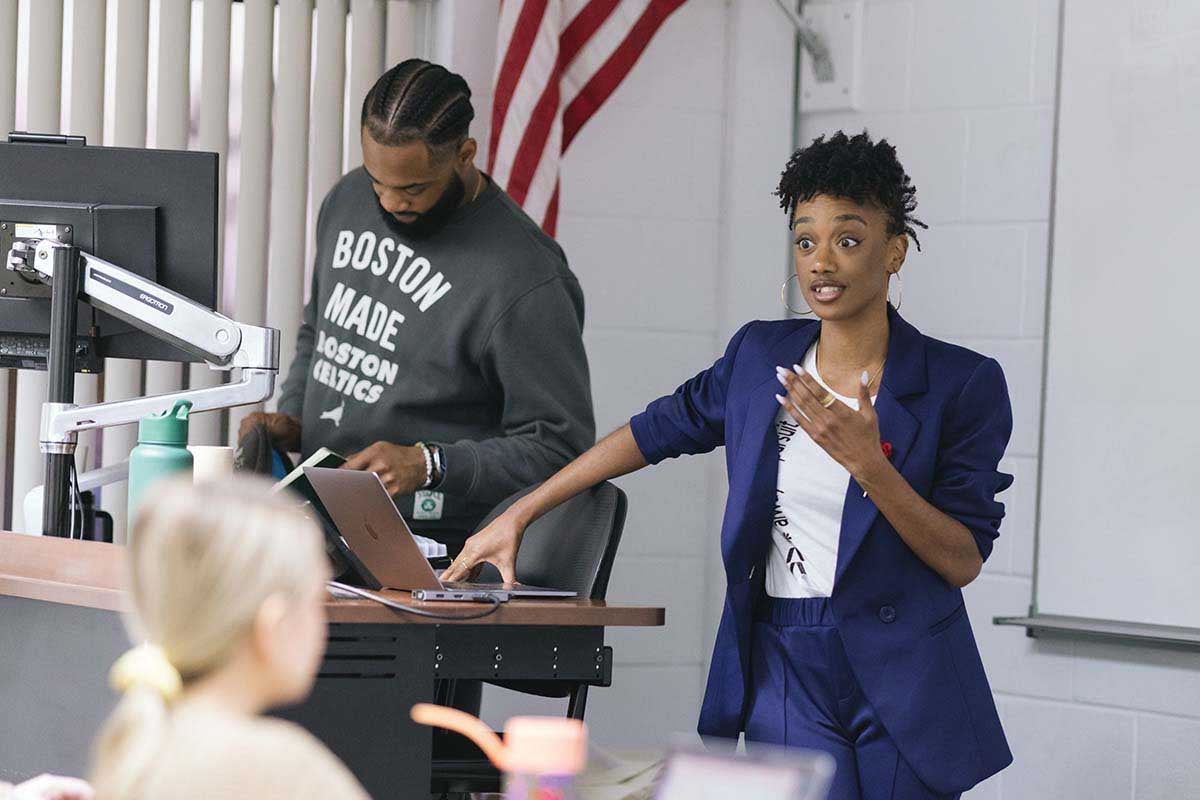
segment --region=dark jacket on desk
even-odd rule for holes
[[[906,760],[929,787],[943,793],[961,792],[1008,765],[1012,761],[960,592],[918,558],[851,477],[845,499],[831,606],[858,682]],[[746,708],[753,605],[763,586],[777,476],[776,441],[772,427],[778,412],[776,366],[798,363],[819,334],[820,324],[812,319],[749,323],[735,335],[721,359],[668,396],[655,401],[630,422],[636,441],[649,462],[726,447],[729,492],[720,540],[728,587],[698,726],[701,735],[736,738],[743,727]],[[887,360],[876,402],[881,438],[893,446],[892,463],[920,495],[971,530],[984,560],[990,554],[1004,510],[994,495],[1011,485],[1011,477],[997,470],[1011,431],[1011,410],[1002,370],[997,362],[966,349],[924,336],[889,307],[890,335]]]

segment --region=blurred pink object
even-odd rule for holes
[[[573,780],[586,766],[587,728],[580,720],[552,717],[513,717],[505,724],[503,740],[479,719],[459,710],[432,704],[417,704],[412,708],[411,717],[416,722],[457,732],[474,741],[495,766],[506,773],[506,798],[574,798]]]

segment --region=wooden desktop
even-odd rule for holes
[[[364,599],[329,598],[327,608],[330,624],[328,648],[313,693],[304,704],[280,713],[305,725],[344,759],[375,798],[428,796],[432,733],[408,721],[408,710],[414,702],[433,701],[436,678],[572,681],[607,687],[611,682],[612,650],[603,643],[606,626],[663,626],[665,609],[588,600],[512,600],[491,615],[470,621],[437,620],[406,614]],[[88,770],[90,742],[117,699],[106,683],[109,666],[130,645],[119,618],[128,601],[123,588],[123,547],[108,544],[0,532],[0,720],[0,780],[14,780],[45,771],[82,775]],[[407,592],[381,592],[394,602],[452,615],[479,611],[479,604],[413,602]]]

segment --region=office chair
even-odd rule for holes
[[[528,527],[522,540],[515,567],[517,579],[523,583],[574,590],[582,597],[597,600],[605,599],[612,568],[626,518],[627,498],[623,490],[606,481],[562,504]],[[435,731],[431,789],[434,795],[451,793],[499,791],[500,774],[471,743],[455,734]],[[567,716],[579,720],[584,718],[589,686],[585,683],[554,680],[490,680],[493,685],[539,696],[569,698]],[[534,486],[519,492],[501,502],[478,527],[480,531],[522,497],[538,487]],[[440,681],[438,702],[452,704],[456,681]],[[501,576],[488,564],[478,580],[499,581]]]

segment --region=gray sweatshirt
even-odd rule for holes
[[[426,238],[408,238],[378,203],[366,173],[359,168],[344,176],[325,198],[318,217],[311,299],[305,308],[294,360],[280,393],[279,411],[301,417],[303,456],[323,446],[347,456],[379,440],[408,446],[420,441],[444,446],[447,472],[438,494],[396,497],[397,506],[416,529],[452,543],[469,534],[494,505],[517,490],[545,479],[592,444],[595,436],[588,366],[582,340],[584,309],[582,293],[561,249],[492,181],[475,200],[458,209],[445,226]]]

